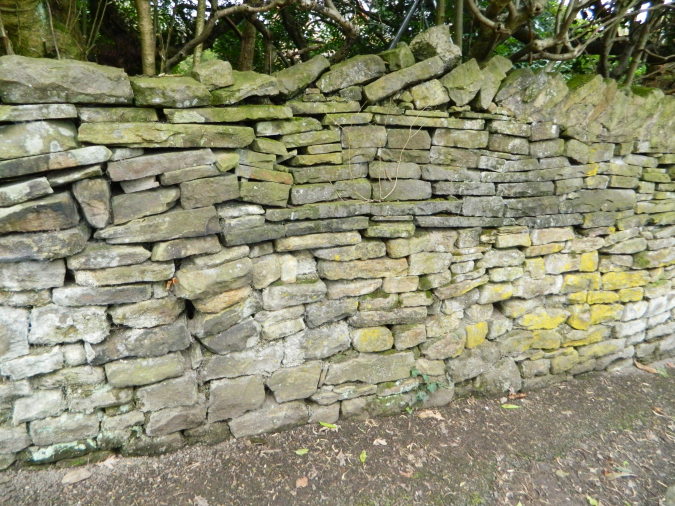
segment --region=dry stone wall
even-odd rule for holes
[[[675,101],[656,90],[625,91],[597,76],[566,81],[560,75],[510,69],[510,62],[497,56],[481,68],[473,60],[457,66],[458,52],[442,38],[422,35],[412,45],[332,65],[321,56],[271,76],[233,70],[224,62],[205,63],[190,77],[129,78],[120,70],[85,63],[4,56],[0,64],[0,468],[19,462],[42,463],[115,449],[132,455],[165,451],[189,443],[255,435],[296,425],[391,413],[410,407],[444,405],[457,393],[518,391],[540,387],[591,371],[621,368],[673,354],[675,348],[673,276],[675,223],[673,122]]]

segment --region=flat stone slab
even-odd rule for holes
[[[25,157],[4,161],[0,161],[0,178],[6,178],[53,171],[75,167],[83,165],[91,165],[105,162],[109,160],[112,154],[110,150],[104,146],[89,146],[84,148],[70,149],[72,150]]]
[[[51,120],[47,121],[40,121],[0,125],[0,160],[5,160],[68,150],[78,147],[75,127],[71,122],[64,120]],[[0,177],[6,177],[1,171]]]
[[[30,121],[54,119],[64,119],[77,118],[78,114],[75,106],[71,104],[44,104],[34,105],[31,104],[27,105],[18,105],[14,106],[6,105],[0,105],[0,122],[13,122]]]
[[[292,117],[293,113],[288,106],[272,105],[242,105],[233,107],[215,108],[208,107],[191,109],[165,109],[164,111],[169,122],[174,123],[231,123],[245,121],[287,119]]]
[[[211,100],[208,88],[192,78],[183,76],[162,76],[158,77],[136,76],[131,78],[131,85],[134,92],[134,103],[139,106],[168,107],[178,107],[182,108],[209,105]]]
[[[212,125],[152,123],[85,123],[80,126],[78,133],[78,138],[80,142],[95,144],[104,144],[131,147],[164,148],[236,148],[248,146],[254,139],[253,129],[249,127]]]
[[[279,94],[279,88],[276,79],[271,76],[250,71],[232,71],[233,84],[229,86],[212,91],[212,103],[215,105],[229,105],[234,104],[252,96],[270,96]]]
[[[82,251],[85,247],[91,231],[84,223],[76,227],[59,231],[11,234],[0,236],[0,262],[5,261],[13,262],[31,260],[51,260],[68,257]]]
[[[28,202],[5,208],[0,208],[0,233],[17,232],[31,232],[55,230],[59,230],[74,227],[79,223],[79,216],[75,202],[70,193],[64,192]]]
[[[41,103],[90,103],[113,104],[132,104],[133,94],[129,79],[123,69],[104,66],[93,63],[65,59],[61,60],[23,57],[16,55],[0,56],[0,99],[5,103],[20,103],[24,104]]]
[[[123,225],[110,227],[100,230],[95,234],[95,238],[103,239],[112,244],[139,243],[171,240],[180,238],[205,236],[220,232],[220,226],[218,216],[213,206],[190,210],[178,210],[136,220]]]
[[[199,150],[191,150],[157,154],[146,155],[108,163],[108,173],[111,180],[116,181],[121,181],[138,179],[161,174],[187,168],[212,164],[216,162],[216,158],[210,149],[203,149]]]

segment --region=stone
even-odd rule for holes
[[[23,157],[4,161],[0,161],[0,177],[12,177],[44,172],[58,171],[72,167],[83,165],[90,165],[107,161],[111,156],[111,151],[104,146],[90,146],[81,148]],[[78,179],[74,177],[68,177],[68,171],[46,175],[51,186],[61,185]],[[96,166],[81,170],[94,174]],[[100,167],[96,174],[100,176]]]
[[[108,227],[99,231],[95,234],[96,238],[103,239],[112,244],[134,243],[163,241],[180,238],[204,236],[220,232],[220,227],[217,213],[213,207],[204,207],[196,209],[171,211],[160,215],[134,220],[123,225]]]
[[[415,106],[418,109],[424,109],[441,105],[447,103],[450,99],[446,90],[439,80],[433,79],[417,85],[411,88],[410,92],[412,95]]]
[[[27,339],[29,327],[28,311],[24,309],[18,309],[0,306],[0,362],[25,355],[29,354],[29,348]]]
[[[104,340],[109,334],[109,325],[104,307],[97,307],[65,308],[51,304],[33,309],[31,315],[31,328],[28,338],[28,343],[42,345],[52,345],[82,341],[93,343],[98,343]]]
[[[232,85],[234,81],[230,62],[216,59],[206,61],[202,61],[198,64],[194,66],[191,72],[191,77],[204,85],[210,90],[226,87]]]
[[[208,206],[213,204],[235,199],[239,197],[239,189],[237,177],[233,175],[223,175],[225,176],[213,177],[184,182],[180,184],[180,194],[181,204],[184,209],[189,209]]]
[[[70,150],[78,147],[75,127],[71,122],[57,120],[53,121],[41,121],[0,125],[0,161],[17,158],[48,154]],[[40,172],[45,170],[32,170],[25,168],[34,164],[33,159],[26,161],[11,161],[3,163],[0,167],[2,177],[7,177],[17,172],[24,173]],[[5,175],[5,168],[9,169]]]
[[[126,305],[119,305],[110,307],[108,311],[112,318],[112,321],[116,324],[134,328],[143,328],[156,327],[162,325],[167,325],[175,321],[184,309],[184,301],[170,296],[168,297],[148,300]]]
[[[18,263],[0,263],[0,289],[12,291],[29,290],[38,290],[63,286],[65,278],[65,265],[62,259],[48,262],[26,261]]]
[[[18,105],[14,106],[6,105],[0,105],[0,122],[16,122],[55,119],[64,119],[77,118],[78,114],[75,106],[71,104],[38,104],[36,105]]]
[[[47,179],[42,177],[31,180],[17,183],[0,186],[0,207],[5,207],[10,206],[47,195],[52,194],[53,190],[50,185]]]
[[[240,352],[233,352],[226,355],[215,355],[206,360],[202,369],[201,378],[204,382],[217,378],[233,378],[243,376],[263,374],[268,375],[280,368],[284,352],[283,347],[278,345],[272,345],[265,348],[254,350],[248,350]]]
[[[184,406],[164,409],[150,413],[146,426],[146,433],[150,436],[159,436],[177,432],[181,430],[190,429],[197,427],[203,423],[206,417],[206,407],[200,404],[193,406]]]
[[[83,123],[78,129],[78,140],[85,143],[148,148],[236,148],[248,146],[254,139],[253,128],[240,126],[187,124],[155,123],[112,122],[110,123]]]
[[[415,57],[407,44],[403,42],[400,42],[393,48],[382,52],[378,54],[386,63],[388,71],[393,71],[413,65],[415,62]]]
[[[256,321],[249,317],[227,329],[217,334],[203,338],[201,343],[213,352],[221,354],[234,351],[243,351],[260,336],[261,327]]]
[[[105,364],[105,368],[106,376],[110,385],[117,387],[140,386],[158,382],[170,378],[176,377],[183,374],[185,365],[183,357],[177,353],[173,353],[164,356],[149,358],[140,358],[119,360]]]
[[[64,359],[63,354],[59,348],[53,348],[38,354],[25,355],[5,361],[0,364],[0,374],[7,376],[13,381],[19,380],[55,371],[62,368]]]
[[[99,430],[99,421],[97,415],[90,415],[66,413],[58,417],[46,418],[41,420],[37,420],[30,423],[30,435],[34,444],[40,446],[72,441],[83,439],[96,436]]]
[[[368,354],[362,354],[357,357],[330,364],[325,379],[325,383],[331,385],[343,383],[350,381],[360,381],[371,384],[397,380],[409,377],[414,363],[414,355],[410,352],[400,352],[386,355]]]
[[[448,68],[454,67],[461,58],[462,54],[461,48],[454,44],[450,35],[448,24],[440,24],[429,29],[415,36],[410,43],[410,48],[415,57],[418,61],[423,60],[437,56],[445,63]]]
[[[146,263],[130,266],[112,267],[107,269],[89,270],[82,270],[74,272],[76,284],[83,286],[101,286],[118,285],[136,282],[143,282],[164,281],[172,278],[174,273],[174,262],[168,262],[160,263],[158,262],[144,262]]]
[[[482,73],[475,59],[472,59],[459,65],[441,78],[440,79],[441,84],[445,87],[451,100],[458,106],[463,106],[469,103],[477,94],[481,87],[482,79]]]
[[[158,121],[157,111],[152,108],[128,107],[88,107],[78,107],[78,113],[79,117],[82,122],[154,122]]]
[[[501,394],[507,392],[516,392],[520,390],[522,386],[522,381],[519,370],[514,360],[510,358],[503,358],[498,361],[488,370],[477,377],[475,381],[475,388],[480,391],[491,394]]]
[[[369,82],[379,77],[384,74],[386,70],[384,61],[378,55],[359,55],[346,60],[337,64],[331,66],[330,70],[320,77],[316,84],[323,93],[327,93],[358,84]]]
[[[117,246],[98,243],[89,243],[84,250],[68,258],[67,261],[68,268],[73,270],[84,269],[97,269],[127,265],[139,264],[147,260],[150,256],[150,252],[140,246]]]
[[[281,369],[272,374],[266,383],[268,387],[273,393],[276,401],[280,403],[300,399],[308,398],[316,392],[322,370],[322,366],[320,362],[311,362],[300,366]]]
[[[86,347],[87,359],[91,365],[100,365],[120,358],[131,357],[147,357],[160,356],[175,351],[186,349],[190,343],[190,337],[184,319],[180,319],[172,324],[146,329],[121,329],[113,330],[111,334],[104,342]]]
[[[154,191],[140,192],[118,195],[112,198],[112,208],[115,225],[128,222],[132,220],[162,213],[172,208],[182,193],[176,188],[162,188]]]
[[[489,108],[499,89],[502,81],[506,77],[506,73],[512,68],[512,63],[509,59],[499,55],[495,55],[483,65],[481,70],[483,78],[480,85],[480,90],[476,101],[479,108],[486,110]]]
[[[215,90],[211,93],[213,105],[231,105],[253,96],[271,96],[279,94],[279,87],[276,78],[271,76],[250,71],[232,71],[233,85]]]
[[[59,60],[12,55],[0,57],[0,97],[4,103],[85,103],[130,104],[134,98],[127,74],[122,69],[98,65],[94,63],[63,59]]]
[[[350,316],[355,313],[358,307],[358,300],[350,298],[347,298],[336,301],[320,301],[306,306],[306,313],[305,318],[308,326],[312,328]]]
[[[318,55],[306,61],[296,64],[274,73],[278,83],[281,94],[287,97],[291,97],[297,94],[315,81],[324,71],[330,67],[330,63],[327,58],[322,55]]]
[[[411,307],[399,308],[389,311],[385,310],[379,311],[360,311],[349,319],[349,323],[354,327],[363,327],[402,324],[414,323],[418,323],[425,320],[427,316],[427,308],[423,306],[421,307]]]
[[[8,427],[0,428],[0,454],[9,454],[18,452],[31,445],[31,437],[28,435],[25,424],[17,427]]]
[[[56,304],[68,306],[85,306],[129,303],[138,302],[147,299],[151,297],[151,286],[147,284],[143,285],[133,285],[106,287],[94,287],[94,288],[74,286],[68,286],[60,288],[56,288],[53,292],[53,300]]]
[[[176,273],[176,283],[174,289],[175,294],[179,297],[190,299],[201,298],[214,295],[232,288],[240,288],[241,286],[231,286],[237,284],[237,280],[249,274],[251,270],[251,260],[247,258],[237,260],[210,267],[201,268],[197,267],[182,267]]]
[[[320,300],[326,295],[327,288],[324,282],[318,281],[290,284],[273,285],[263,290],[263,307],[267,310],[275,310],[300,304],[316,302]]]
[[[375,103],[393,94],[409,85],[418,83],[441,75],[446,69],[446,63],[438,55],[434,57],[421,61],[411,66],[390,73],[365,86],[364,89],[365,96],[370,103]]]
[[[399,180],[382,180],[372,183],[372,191],[373,199],[380,201],[393,201],[426,200],[431,198],[432,192],[431,183],[419,180],[409,180],[401,179]]]
[[[341,232],[337,233],[326,233],[312,234],[276,239],[275,246],[276,251],[293,251],[357,244],[361,242],[361,235],[357,232]]]
[[[66,229],[76,226],[79,221],[79,215],[74,201],[69,192],[55,194],[36,200],[15,205],[10,207],[0,208],[0,233],[49,231]]]
[[[255,295],[218,313],[209,314],[201,313],[196,313],[189,323],[191,333],[198,338],[218,334],[230,328],[245,318],[254,314],[262,309],[259,296]]]
[[[260,408],[263,404],[265,400],[265,393],[264,384],[260,376],[245,376],[240,378],[230,379],[222,379],[211,382],[208,411],[208,418],[210,422],[221,420],[230,419],[240,416],[249,411]]]
[[[308,407],[301,401],[294,401],[281,404],[276,403],[268,396],[262,408],[247,413],[239,417],[235,418],[229,422],[230,429],[234,437],[238,438],[273,432],[290,428],[291,427],[307,423],[309,416]]]
[[[134,76],[131,80],[131,85],[134,92],[134,101],[137,106],[166,107],[176,107],[183,108],[210,105],[211,99],[208,88],[191,77],[181,76],[162,76],[158,77]]]
[[[105,179],[99,178],[91,178],[79,181],[74,184],[72,188],[73,194],[82,209],[85,218],[92,227],[100,229],[104,227],[110,222],[111,216],[111,206],[110,199],[111,195],[109,183]]]
[[[199,399],[196,377],[194,373],[189,373],[184,376],[167,380],[137,389],[135,393],[138,406],[142,411],[155,411],[166,408],[182,406],[188,406],[196,404]]]
[[[133,180],[125,181],[121,181],[120,184],[124,193],[132,193],[151,189],[159,187],[159,183],[154,175],[142,178]]]
[[[163,109],[170,123],[235,123],[248,121],[286,119],[292,117],[292,111],[288,106],[276,105],[241,105],[229,107],[186,109]]]
[[[614,189],[607,189],[605,190],[582,190],[566,196],[566,199],[560,202],[560,209],[561,213],[590,213],[596,211],[608,211],[606,212],[619,211],[634,208],[636,203],[636,195],[632,190]]]
[[[271,182],[245,181],[240,182],[240,199],[246,202],[250,202],[275,206],[286,207],[290,192],[291,186],[283,184]]]
[[[198,149],[150,155],[146,155],[108,163],[108,172],[109,176],[112,181],[123,181],[143,178],[148,176],[157,175],[186,168],[212,164],[216,162],[216,158],[210,149]]]
[[[392,348],[394,343],[394,339],[391,331],[386,327],[372,327],[368,328],[363,328],[355,329],[352,333],[352,337],[353,347],[360,352],[378,352],[388,350]]]
[[[89,230],[86,225],[82,224],[80,226],[59,231],[47,232],[40,232],[29,234],[22,233],[18,234],[8,234],[0,237],[0,261],[7,261],[11,262],[37,260],[53,260],[76,254],[83,250],[90,234]]]
[[[319,274],[323,279],[334,280],[365,278],[391,277],[403,275],[407,274],[408,265],[406,259],[392,259],[384,258],[382,259],[358,260],[347,262],[339,262],[323,260],[318,262],[318,270]]]
[[[292,175],[286,172],[259,168],[246,166],[247,165],[240,165],[235,169],[235,174],[241,178],[251,179],[263,181],[268,181],[291,185],[293,184],[293,179]]]

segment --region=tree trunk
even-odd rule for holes
[[[453,25],[454,32],[454,36],[455,44],[461,48],[462,48],[463,44],[463,34],[464,12],[464,0],[455,0],[454,27]]]
[[[437,4],[435,14],[435,25],[440,25],[445,23],[446,11],[446,0],[437,0]]]
[[[239,71],[247,71],[253,69],[254,54],[256,37],[257,31],[253,24],[246,20],[243,27],[242,32],[241,45],[238,66]]]
[[[0,14],[3,19],[4,29],[15,54],[34,57],[43,57],[47,52],[47,40],[49,32],[46,12],[41,4],[41,0],[0,0]],[[7,48],[3,48],[3,55]]]
[[[198,0],[197,13],[196,15],[195,36],[197,36],[203,31],[205,22],[206,0]],[[203,44],[199,44],[199,45],[195,47],[193,55],[193,66],[197,66],[200,62],[203,48]]]
[[[156,53],[156,44],[152,13],[151,11],[150,0],[135,0],[138,16],[139,33],[141,44],[141,50],[142,70],[145,75],[156,75],[155,59]]]

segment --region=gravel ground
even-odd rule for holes
[[[197,505],[281,504],[378,505],[420,504],[467,505],[672,505],[665,499],[667,487],[675,485],[675,370],[671,364],[663,364],[670,377],[635,370],[575,380],[512,399],[457,398],[449,407],[363,421],[341,421],[335,429],[312,425],[265,437],[230,441],[214,446],[194,446],[160,457],[124,458],[116,457],[77,468],[13,469],[0,474],[0,505],[49,504]],[[64,477],[87,478],[73,484],[63,484]]]

